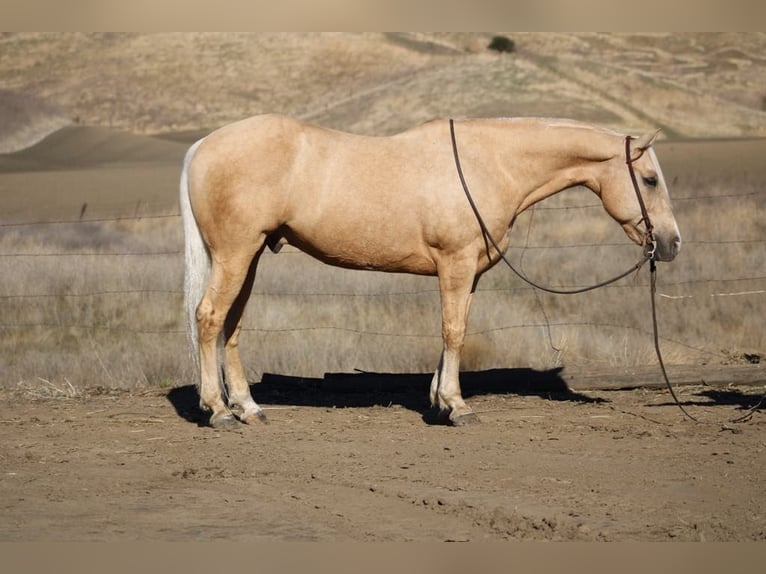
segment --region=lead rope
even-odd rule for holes
[[[656,263],[653,258],[650,262],[650,287],[653,333],[653,340],[657,358],[665,383],[675,403],[687,418],[695,422],[699,423],[700,421],[686,410],[677,397],[666,370],[660,347],[658,325],[656,307]]]
[[[631,179],[642,213],[642,219],[647,229],[643,257],[628,270],[612,278],[587,287],[570,290],[564,290],[542,286],[531,280],[518,270],[514,266],[505,255],[490,233],[472,197],[464,177],[459,157],[454,127],[454,119],[449,120],[451,140],[455,162],[460,181],[468,201],[479,224],[485,241],[489,241],[505,264],[521,279],[535,288],[554,294],[577,294],[593,290],[615,282],[635,271],[639,270],[647,260],[650,261],[650,287],[654,346],[664,381],[675,403],[686,417],[697,423],[701,422],[687,411],[680,402],[669,379],[660,348],[655,296],[656,292],[656,262],[655,257],[656,245],[653,234],[653,227],[650,220],[642,197],[639,190],[630,155],[630,136],[626,136],[625,141],[626,162]],[[752,407],[744,415],[728,421],[734,423],[744,422],[759,408],[763,401],[764,397]],[[489,258],[489,248],[487,254]]]
[[[677,397],[666,370],[663,359],[660,347],[658,331],[658,325],[656,309],[656,265],[653,258],[650,263],[650,275],[651,279],[650,284],[654,346],[661,371],[666,385],[676,404],[686,417],[693,421],[698,423],[715,424],[722,424],[705,421],[701,421],[689,413],[683,406]],[[740,423],[748,421],[758,409],[766,398],[766,393],[764,393],[756,404],[746,410],[744,414],[738,417],[727,420],[731,423]],[[736,430],[734,429],[721,425],[723,430]]]

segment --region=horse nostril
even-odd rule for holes
[[[679,235],[675,235],[672,239],[669,246],[668,255],[669,255],[668,260],[672,260],[677,256],[680,251],[681,245],[681,239]]]

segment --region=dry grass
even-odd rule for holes
[[[5,259],[1,300],[4,334],[0,361],[6,374],[5,384],[43,378],[59,384],[65,376],[76,385],[118,387],[159,383],[179,376],[182,337],[177,336],[171,345],[164,333],[179,329],[179,313],[182,296],[179,292],[182,270],[180,257],[171,249],[169,254],[145,255],[158,250],[157,246],[174,245],[178,250],[181,239],[176,219],[71,224],[19,229],[3,234],[2,254],[17,254]],[[132,252],[137,255],[115,255]]]
[[[57,388],[164,386],[189,382],[190,371],[182,318],[182,266],[180,221],[170,218],[20,228],[2,235],[2,254],[17,254],[5,260],[0,296],[3,337],[0,346],[0,365],[4,386],[22,385],[45,393]],[[259,380],[263,371],[310,377],[338,371],[428,372],[434,368],[440,347],[439,303],[435,278],[341,270],[325,266],[288,247],[276,256],[268,252],[263,258],[246,318],[242,346],[250,380]],[[677,215],[687,242],[677,262],[660,265],[660,328],[668,364],[740,361],[745,353],[764,354],[766,335],[761,324],[764,273],[763,224],[756,215],[761,198],[721,181],[708,189],[709,195],[740,193],[738,198],[693,200],[694,189],[677,188]],[[646,271],[637,278],[587,294],[561,297],[533,292],[503,267],[496,267],[481,280],[471,316],[463,366],[467,370],[520,366],[542,369],[565,365],[605,365],[619,367],[654,363]],[[630,266],[639,255],[588,192],[573,190],[545,202],[518,220],[510,254],[530,276],[547,284],[586,285]],[[154,256],[140,254],[161,250],[169,253]],[[710,224],[711,211],[720,223]]]

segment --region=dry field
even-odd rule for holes
[[[766,113],[763,108],[766,66],[764,33],[730,34],[508,34],[516,41],[514,54],[497,54],[486,49],[493,34],[420,33],[306,34],[28,34],[0,35],[0,88],[14,105],[34,98],[36,115],[16,113],[0,119],[1,150],[12,148],[12,132],[27,130],[29,125],[65,120],[147,134],[204,130],[256,113],[277,111],[350,131],[384,135],[436,117],[540,115],[577,118],[625,130],[664,128],[668,135],[688,137],[766,136]],[[18,144],[30,143],[20,133]]]
[[[757,402],[764,389],[766,232],[763,220],[766,144],[765,34],[514,34],[517,52],[500,56],[484,49],[492,34],[138,35],[0,34],[0,152],[0,188],[0,396],[6,405],[0,415],[0,540],[226,539],[231,540],[764,540],[764,406],[742,425],[726,422]],[[243,355],[256,399],[267,407],[272,424],[226,435],[203,427],[195,402],[182,319],[182,238],[176,198],[181,157],[196,136],[221,123],[264,111],[279,111],[352,132],[387,134],[436,116],[546,115],[572,117],[632,132],[663,126],[665,138],[657,147],[686,244],[677,261],[658,266],[661,345],[684,402],[710,424],[686,423],[661,388],[652,345],[646,270],[613,286],[585,295],[556,296],[533,292],[500,266],[483,277],[473,307],[463,365],[466,395],[485,423],[467,431],[430,425],[425,388],[441,344],[435,279],[332,269],[290,249],[264,255],[246,318]],[[630,266],[639,254],[588,191],[572,189],[531,209],[516,223],[510,255],[531,277],[553,285],[585,285]]]

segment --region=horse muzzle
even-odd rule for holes
[[[645,253],[652,256],[657,261],[670,262],[677,256],[680,251],[682,242],[680,235],[677,233],[668,234],[668,235],[659,234],[654,232],[654,242],[645,242]]]

